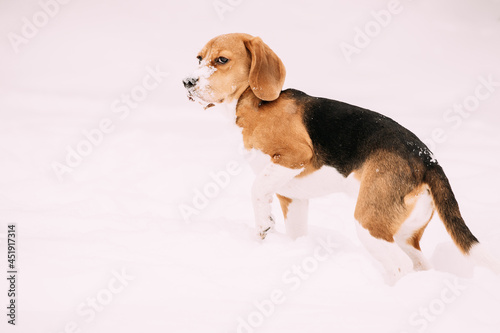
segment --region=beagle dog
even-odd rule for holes
[[[338,101],[310,96],[293,88],[282,91],[286,72],[282,61],[260,38],[245,34],[226,34],[210,40],[197,55],[199,66],[191,75],[183,80],[189,99],[198,102],[207,108],[224,102],[234,108],[236,125],[242,129],[244,147],[248,150],[259,150],[265,158],[265,164],[259,168],[251,193],[258,236],[263,239],[273,229],[274,220],[270,211],[274,193],[278,196],[286,224],[287,234],[294,238],[307,234],[308,199],[348,188],[354,183],[357,199],[354,216],[359,223],[359,232],[371,252],[383,262],[385,254],[371,251],[371,242],[399,246],[411,259],[415,270],[427,269],[429,265],[422,254],[419,243],[425,228],[436,210],[457,247],[467,256],[479,243],[466,225],[445,173],[424,143],[414,134],[391,119],[378,113]]]

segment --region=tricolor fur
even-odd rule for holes
[[[426,269],[428,265],[420,250],[419,241],[435,209],[456,245],[465,255],[478,245],[478,241],[465,224],[448,180],[443,170],[424,143],[411,132],[391,119],[375,112],[337,101],[309,96],[301,91],[290,89],[282,91],[285,77],[285,67],[277,55],[259,38],[244,34],[230,34],[216,37],[207,44],[198,55],[200,65],[196,73],[183,81],[190,98],[209,108],[217,103],[235,103],[236,123],[242,130],[243,141],[246,149],[255,149],[266,155],[267,163],[257,171],[257,178],[251,191],[258,234],[263,240],[274,224],[270,204],[275,193],[279,198],[287,226],[287,231],[294,239],[307,233],[308,198],[337,191],[354,180],[358,183],[358,196],[354,215],[361,227],[375,239],[390,244],[396,244],[412,259],[415,269]]]

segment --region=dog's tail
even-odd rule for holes
[[[454,242],[464,255],[468,255],[476,264],[487,267],[494,271],[496,274],[500,274],[500,261],[492,255],[481,245],[476,237],[472,233],[465,223],[460,213],[458,203],[453,193],[448,180],[441,166],[436,163],[428,167],[424,177],[424,182],[429,186],[434,203],[436,209],[447,230]]]
[[[435,207],[448,232],[457,246],[462,252],[463,254],[468,255],[472,247],[480,242],[477,239],[468,228],[463,219],[460,212],[458,203],[453,193],[448,180],[441,166],[436,163],[429,166],[425,174],[424,181],[430,188]]]

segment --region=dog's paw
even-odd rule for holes
[[[269,232],[273,232],[274,230],[275,220],[273,216],[271,215],[270,214],[267,221],[257,228],[258,230],[258,236],[260,240],[264,240]]]
[[[258,237],[261,239],[259,240],[264,240],[266,238],[267,234],[271,229],[271,227],[268,227],[267,229],[260,231],[259,230]]]

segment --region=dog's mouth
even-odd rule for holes
[[[210,103],[205,106],[204,107],[205,110],[207,110],[207,109],[215,106],[215,104],[211,103]]]
[[[195,94],[194,94],[192,90],[188,90],[187,96],[189,100],[193,102],[197,102],[198,104],[202,105],[205,110],[214,106],[216,104],[208,102],[210,103],[208,103]]]

